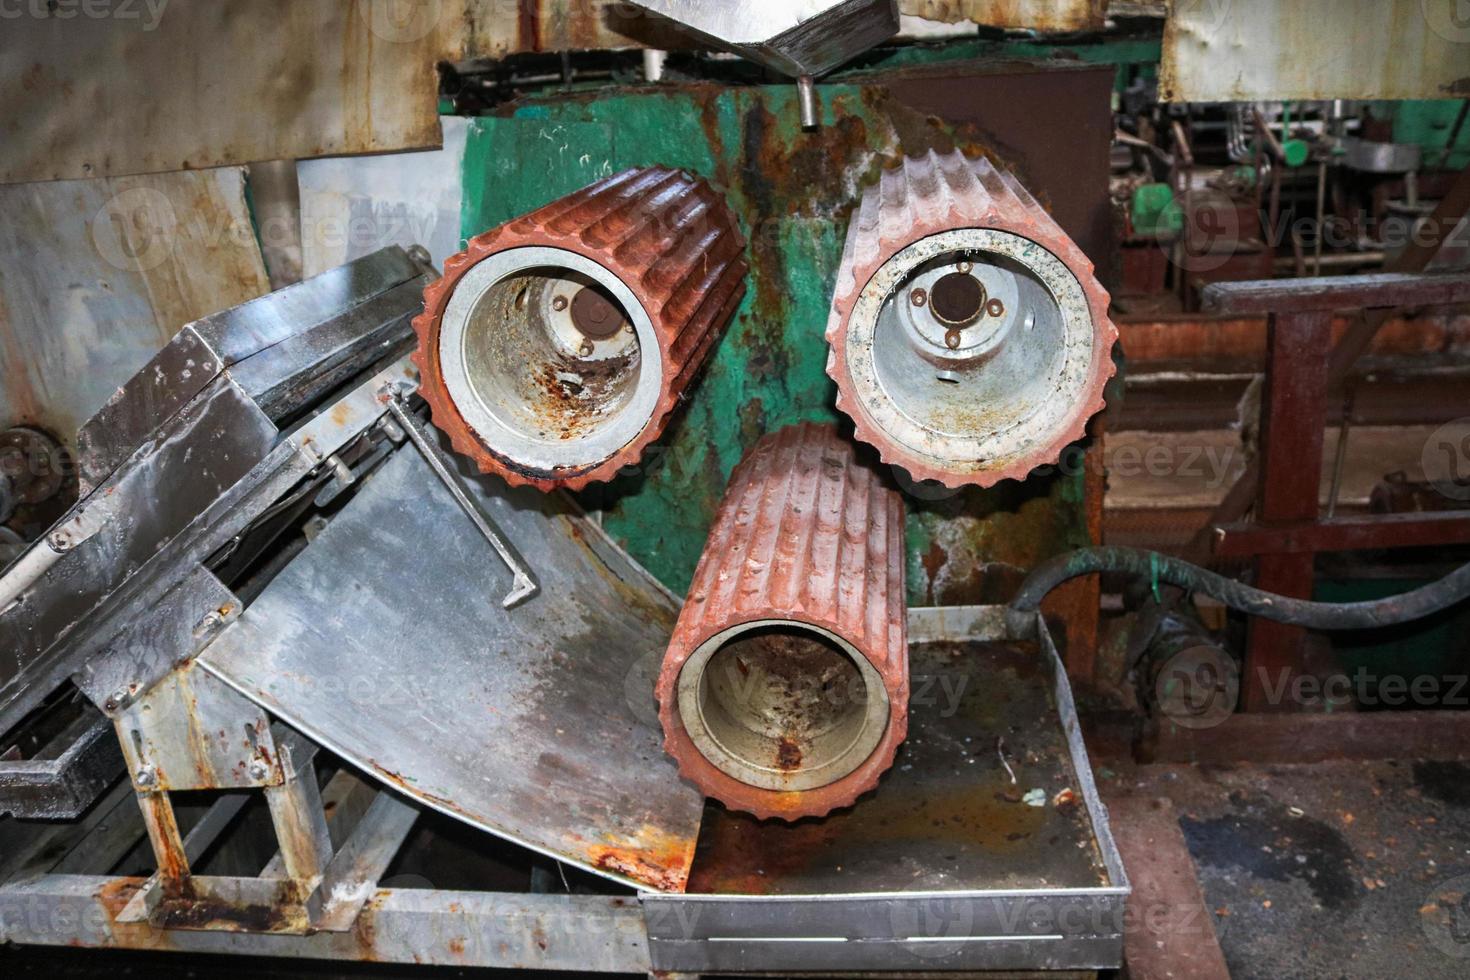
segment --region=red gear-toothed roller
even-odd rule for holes
[[[985,160],[932,153],[905,159],[865,192],[847,235],[826,336],[830,346],[827,371],[838,385],[837,407],[853,420],[857,438],[875,447],[885,462],[904,468],[915,481],[933,480],[952,488],[1025,478],[1035,467],[1057,462],[1067,446],[1083,437],[1088,419],[1102,408],[1104,385],[1115,371],[1111,353],[1118,332],[1108,316],[1109,296],[1093,275],[1093,265],[1016,179]]]
[[[513,485],[575,489],[610,479],[639,460],[646,446],[661,435],[673,410],[739,304],[745,289],[744,241],[731,210],[707,182],[681,171],[653,166],[616,174],[469,240],[466,249],[445,261],[444,275],[425,289],[425,309],[414,321],[421,394],[430,407],[434,424],[447,434],[455,450]]]
[[[901,497],[854,457],[854,445],[839,438],[834,427],[805,423],[764,436],[734,470],[667,650],[656,688],[666,746],[684,776],[729,807],[764,818],[799,819],[853,804],[890,766],[907,730],[909,682],[904,595],[904,513]]]

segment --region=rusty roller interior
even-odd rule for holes
[[[415,319],[422,393],[436,423],[460,453],[514,485],[576,489],[607,480],[639,460],[645,447],[662,433],[671,412],[733,314],[745,291],[744,241],[732,212],[709,184],[680,170],[651,166],[619,173],[469,240],[466,250],[446,260],[444,276],[425,289],[425,311]]]
[[[1109,296],[1094,276],[1092,263],[1016,179],[985,160],[933,153],[906,158],[867,190],[849,228],[827,331],[831,351],[827,371],[838,384],[837,406],[853,420],[857,437],[919,480],[935,480],[947,486],[990,486],[1002,479],[1024,479],[1035,467],[1057,461],[1065,447],[1083,436],[1088,419],[1103,407],[1103,386],[1114,370],[1110,352],[1118,334],[1108,315]]]
[[[789,820],[826,814],[876,786],[906,734],[908,709],[908,656],[904,616],[903,503],[830,427],[805,422],[765,436],[734,470],[666,655],[657,686],[666,750],[678,760],[682,774],[732,809]]]

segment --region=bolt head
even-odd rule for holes
[[[247,773],[250,779],[256,781],[264,781],[270,774],[269,768],[263,761],[255,760],[250,763],[247,770]]]
[[[157,781],[157,772],[155,767],[151,764],[147,764],[139,767],[135,774],[135,781],[139,786],[150,787],[156,785]]]

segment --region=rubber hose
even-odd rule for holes
[[[1234,609],[1282,623],[1323,630],[1366,629],[1394,625],[1428,616],[1470,597],[1470,563],[1439,580],[1405,593],[1370,601],[1330,603],[1286,597],[1267,592],[1184,561],[1152,551],[1119,547],[1082,548],[1046,561],[1032,571],[1009,606],[1010,614],[1032,618],[1046,595],[1061,583],[1082,575],[1104,572],[1123,572],[1150,578],[1154,584],[1165,583],[1209,596]]]

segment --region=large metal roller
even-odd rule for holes
[[[681,774],[733,809],[792,820],[851,804],[889,768],[907,730],[909,678],[904,601],[903,509],[900,497],[854,457],[853,448],[831,428],[808,423],[784,429],[761,439],[733,473],[667,651],[657,687],[666,750],[679,761]]]
[[[415,320],[422,395],[431,406],[433,422],[448,435],[457,451],[513,485],[576,489],[608,479],[640,459],[643,449],[661,434],[674,407],[744,296],[744,242],[732,212],[707,182],[680,171],[654,166],[619,173],[469,240],[466,250],[446,260],[444,276],[425,289],[425,311]]]
[[[1088,419],[1103,407],[1103,387],[1115,370],[1110,354],[1118,332],[1107,316],[1109,296],[1095,278],[1091,262],[1015,178],[985,161],[932,153],[906,159],[867,190],[849,228],[826,336],[831,348],[827,370],[838,386],[837,406],[853,419],[857,437],[877,448],[884,461],[904,468],[916,480],[936,480],[950,487],[1025,478],[1036,466],[1056,462],[1067,445],[1083,437]]]

